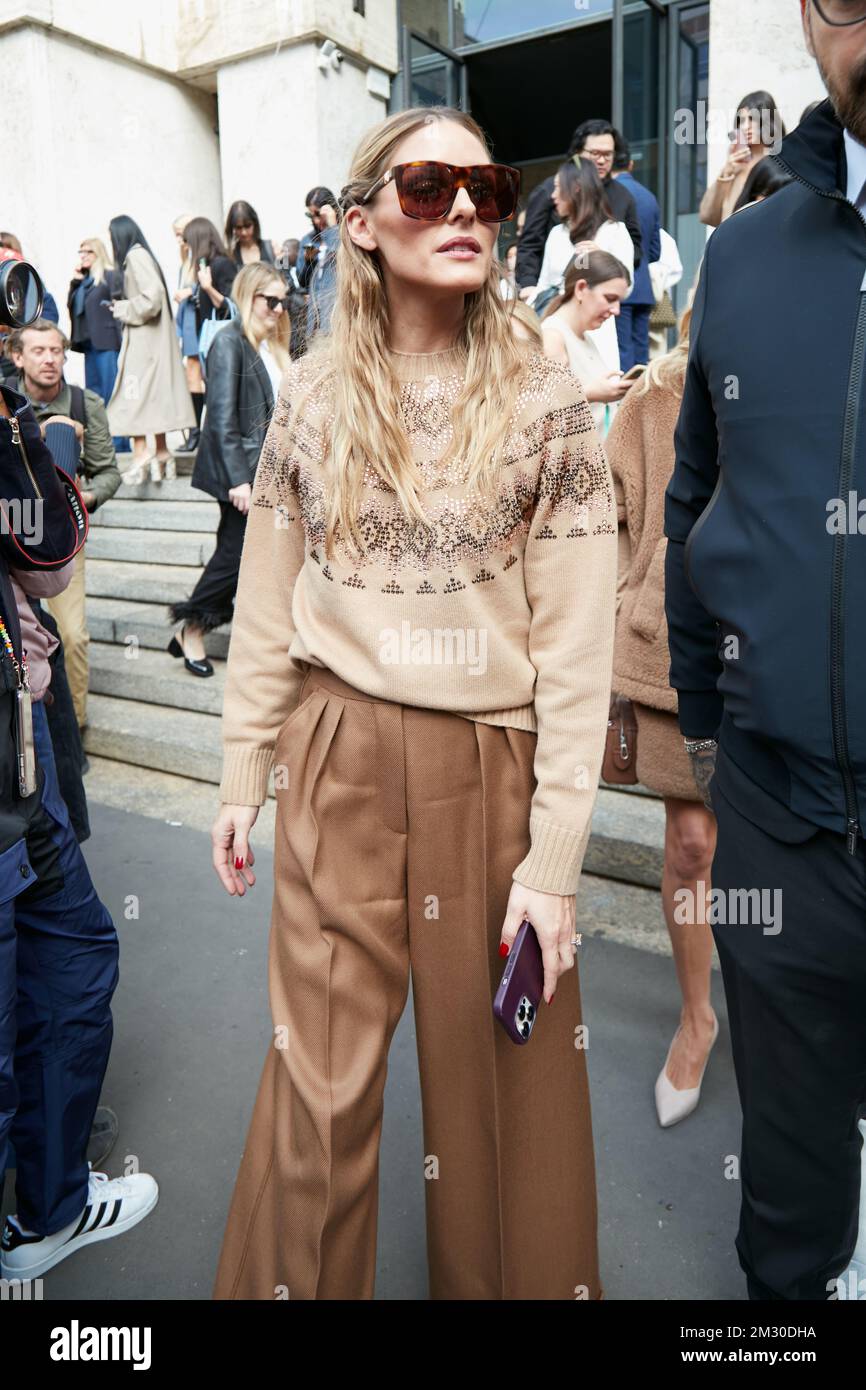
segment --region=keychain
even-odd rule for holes
[[[15,670],[18,686],[15,692],[16,704],[15,735],[19,790],[21,797],[30,796],[37,788],[36,758],[32,714],[32,700],[28,664],[24,653],[20,665],[15,656],[11,639],[3,622],[0,618],[0,638]]]

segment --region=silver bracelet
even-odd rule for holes
[[[715,749],[718,745],[717,740],[712,738],[698,739],[692,739],[685,737],[684,742],[687,753],[691,754],[712,748]]]

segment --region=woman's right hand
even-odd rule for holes
[[[726,179],[731,179],[738,174],[744,163],[748,163],[751,158],[750,146],[741,144],[735,141],[731,144],[722,174]]]
[[[619,372],[613,372],[604,377],[586,384],[584,390],[588,401],[606,402],[616,402],[622,399],[633,384],[633,379],[626,380]]]
[[[249,833],[257,818],[260,807],[222,803],[219,812],[211,830],[213,849],[213,866],[225,890],[232,896],[246,894],[247,886],[252,887],[257,880],[251,866],[255,863],[255,856],[249,844]]]
[[[175,291],[173,298],[178,305],[182,303],[191,296],[193,292],[191,287],[186,287]]]

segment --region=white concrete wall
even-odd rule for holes
[[[14,232],[57,300],[64,328],[69,325],[64,301],[81,237],[97,235],[109,245],[108,222],[114,216],[126,212],[138,221],[155,252],[173,289],[178,255],[170,222],[183,211],[205,214],[219,223],[222,207],[214,99],[179,82],[39,28],[17,28],[0,35],[0,61],[4,75],[4,136],[16,156],[14,175],[5,180],[0,218],[3,229]]]
[[[794,127],[807,103],[827,96],[816,65],[806,49],[796,0],[710,0],[709,112],[735,112],[737,101],[753,90],[768,90],[776,100],[788,131]],[[708,180],[712,181],[723,164],[729,143],[722,135],[710,141],[708,148]],[[724,130],[724,124],[717,115],[713,125]]]
[[[217,79],[222,175],[225,209],[238,197],[251,201],[259,215],[264,235],[281,243],[286,237],[302,235],[311,226],[305,216],[304,197],[313,185],[328,185],[337,195],[346,180],[350,158],[362,131],[386,115],[385,102],[366,91],[366,69],[346,60],[339,70],[320,71],[317,64],[318,43],[302,43],[221,66]]]

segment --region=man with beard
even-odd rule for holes
[[[714,232],[707,245],[691,323],[691,347],[676,440],[676,468],[666,494],[666,606],[679,719],[699,787],[719,821],[711,887],[727,894],[726,923],[713,926],[724,978],[743,1124],[741,1152],[742,1206],[736,1245],[751,1299],[826,1300],[851,1259],[857,1235],[861,1143],[857,1121],[866,1096],[866,562],[866,480],[866,0],[800,0],[806,44],[816,59],[829,95],[784,141],[776,161],[793,179],[771,198],[745,207]],[[732,908],[757,890],[781,890],[782,924],[740,921]]]

